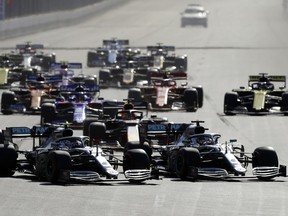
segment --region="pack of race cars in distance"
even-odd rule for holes
[[[166,70],[172,67],[176,68],[178,70],[186,73],[187,69],[187,55],[176,55],[174,52],[176,47],[172,46],[165,46],[160,43],[156,46],[147,46],[147,53],[141,53],[133,55],[129,58],[116,60],[115,63],[102,68],[99,71],[99,85],[102,87],[132,87],[136,86],[138,82],[150,80],[150,71],[155,70],[153,69]]]
[[[253,75],[249,76],[248,84],[248,88],[242,87],[238,89],[234,89],[230,92],[225,93],[224,100],[224,112],[226,115],[247,114],[281,114],[288,115],[288,93],[286,89],[286,76],[278,75],[270,75],[263,73],[258,74],[260,75]]]

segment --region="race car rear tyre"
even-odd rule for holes
[[[83,135],[85,136],[89,136],[89,132],[90,132],[89,128],[91,123],[94,122],[95,122],[99,119],[95,118],[86,118],[85,120],[84,118],[83,125]]]
[[[35,164],[35,175],[41,180],[45,180],[46,176],[46,169],[47,157],[47,153],[40,153],[42,154],[37,154]]]
[[[186,108],[186,111],[189,112],[193,112],[197,111],[198,105],[198,93],[196,89],[194,88],[190,89],[186,89],[184,92],[184,93],[183,97]]]
[[[226,93],[224,97],[224,114],[227,115],[234,115],[236,114],[232,112],[238,104],[237,99],[238,101],[238,94],[236,92],[232,92],[230,93]]]
[[[12,145],[0,144],[0,177],[8,177],[12,176],[15,172],[17,164],[17,159],[18,155],[15,149]]]
[[[4,92],[2,93],[1,104],[1,112],[6,115],[11,114],[14,112],[10,109],[10,106],[16,103],[15,98],[15,94],[14,92],[6,91],[8,92]]]
[[[97,78],[95,77],[88,77],[84,79],[84,85],[89,86],[96,86],[97,84]]]
[[[264,147],[259,147],[255,149],[252,155],[252,166],[253,168],[258,167],[278,167],[279,163],[277,154],[275,150],[271,147],[266,147],[266,146]],[[274,177],[258,177],[258,179],[263,180],[268,180]]]
[[[92,122],[89,126],[89,136],[91,140],[105,140],[106,138],[106,127],[105,123],[101,122]]]
[[[70,173],[71,167],[72,167],[70,154],[68,152],[59,150],[55,150],[48,153],[47,158],[46,171],[46,175],[47,181],[48,181],[52,183],[66,183],[69,181],[70,177]]]
[[[123,170],[124,172],[128,170],[139,169],[147,169],[147,171],[150,167],[150,160],[146,152],[142,149],[130,149],[125,152],[124,151],[123,166]]]
[[[204,98],[203,87],[201,86],[196,86],[192,88],[195,88],[197,90],[198,98],[198,107],[201,108],[203,107],[203,102]]]
[[[95,52],[88,52],[87,57],[87,67],[95,67],[96,65],[92,63],[96,60],[97,60],[97,53]]]
[[[41,122],[40,122],[41,124],[50,123],[56,119],[56,108],[55,104],[49,103],[43,103],[41,107]]]
[[[183,180],[189,179],[192,180],[196,180],[198,176],[198,172],[197,171],[200,166],[201,161],[201,157],[199,152],[198,149],[193,148],[189,147],[191,148],[181,148],[178,152],[176,160],[176,173],[179,178]]]
[[[135,102],[142,102],[143,100],[141,94],[141,90],[138,88],[131,88],[130,90],[129,88],[128,95],[128,99],[131,99]]]
[[[104,70],[100,70],[99,73],[99,85],[102,87],[108,87],[110,80],[110,71]]]

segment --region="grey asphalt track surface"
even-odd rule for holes
[[[29,41],[33,43],[42,43],[47,47],[47,51],[54,51],[59,61],[81,62],[86,66],[87,51],[91,48],[101,46],[102,40],[114,37],[121,39],[130,39],[130,46],[143,47],[161,42],[166,45],[175,45],[177,54],[188,54],[188,82],[192,85],[202,85],[204,90],[204,106],[195,113],[177,112],[158,112],[157,115],[165,117],[174,122],[189,122],[193,120],[203,120],[210,131],[222,133],[222,141],[234,138],[246,147],[246,151],[251,152],[258,146],[273,146],[277,152],[281,164],[288,165],[288,117],[280,115],[258,116],[247,116],[243,115],[227,116],[223,114],[224,93],[240,86],[247,86],[248,76],[260,73],[268,73],[272,75],[287,75],[288,67],[288,15],[282,9],[282,0],[256,0],[204,0],[200,2],[210,11],[208,24],[208,28],[197,26],[180,27],[180,14],[191,1],[157,0],[133,0],[116,9],[111,9],[80,24],[47,31],[42,31],[25,36],[0,41],[0,51],[6,47],[13,47],[17,44]],[[280,177],[273,181],[263,182],[250,178],[241,178],[225,181],[200,180],[196,182],[184,181],[166,177],[161,180],[152,180],[140,185],[132,185],[125,181],[105,182],[91,185],[77,184],[62,186],[40,181],[33,176],[19,173],[13,177],[0,179],[0,215],[45,215],[49,216],[100,215],[110,216],[119,215],[163,215],[167,216],[206,215],[270,215],[286,216],[288,212],[288,187],[286,178]],[[40,122],[40,116],[18,115],[5,116],[0,114],[0,128],[11,126],[32,126]],[[127,89],[106,89],[101,91],[101,97],[120,99],[127,98]],[[98,68],[83,68],[85,74],[98,74]]]

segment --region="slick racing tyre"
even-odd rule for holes
[[[128,99],[132,99],[133,102],[142,102],[141,90],[138,88],[131,88],[130,90],[129,88],[128,95]]]
[[[281,110],[281,111],[285,111],[288,112],[288,92],[286,92],[282,94]],[[288,115],[288,113],[284,113],[284,115]]]
[[[99,73],[99,85],[102,87],[107,87],[109,86],[110,78],[110,71],[106,70],[100,70]]]
[[[99,141],[101,140],[105,140],[106,138],[106,127],[105,123],[101,122],[92,122],[89,126],[89,136],[91,140]]]
[[[198,93],[196,89],[194,88],[190,89],[186,89],[184,92],[184,96],[183,94],[184,100],[184,102],[186,107],[186,111],[189,112],[195,112],[197,110],[198,106]]]
[[[55,104],[49,103],[43,103],[41,107],[41,124],[50,123],[56,119],[56,108]]]
[[[15,172],[17,164],[17,159],[18,155],[15,149],[12,145],[8,145],[0,144],[0,177],[8,177],[12,176]]]
[[[236,114],[232,112],[238,104],[237,102],[238,98],[238,94],[236,92],[232,92],[230,93],[226,93],[224,97],[224,114],[227,115],[234,115]]]
[[[132,149],[143,149],[145,151],[149,158],[151,158],[152,154],[152,148],[150,146],[148,142],[138,143],[140,142],[127,142],[125,146],[125,151]]]
[[[95,77],[88,77],[84,79],[84,85],[87,86],[97,86],[97,78]]]
[[[124,153],[123,166],[123,170],[124,172],[128,170],[139,169],[149,169],[150,167],[150,160],[146,152],[142,149],[138,149],[140,148],[136,149],[130,149],[125,152]]]
[[[95,52],[88,52],[87,57],[87,67],[93,67],[98,66],[93,63],[94,62],[97,60],[97,53]]]
[[[176,158],[176,173],[179,178],[183,180],[189,179],[194,180],[196,180],[198,175],[197,170],[200,166],[201,160],[200,154],[198,150],[199,149],[191,148],[181,148],[178,152],[178,154]]]
[[[71,158],[69,153],[65,151],[57,150],[48,153],[47,157],[46,170],[46,175],[47,181],[51,182],[52,183],[66,183],[69,181],[70,175],[70,171],[72,166],[71,163]]]
[[[196,86],[192,88],[195,88],[197,90],[198,98],[198,107],[201,108],[203,107],[203,102],[204,98],[203,87],[201,86]]]
[[[35,164],[35,175],[41,180],[45,180],[46,176],[46,168],[47,158],[47,154],[45,153],[39,153],[41,154],[37,154]]]
[[[93,122],[95,122],[99,119],[95,118],[86,118],[83,122],[83,135],[85,136],[89,136],[90,132],[90,128],[89,130],[90,124]]]
[[[11,114],[14,112],[10,109],[10,106],[16,103],[15,98],[15,94],[14,92],[6,91],[8,92],[4,92],[2,93],[1,104],[1,112],[6,115]]]
[[[258,167],[278,167],[279,163],[277,154],[275,150],[271,147],[259,147],[255,149],[252,155],[252,166],[253,168]],[[268,180],[274,177],[258,177],[258,179],[263,180]]]

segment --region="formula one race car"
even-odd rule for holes
[[[103,138],[104,133],[101,134],[102,126],[96,123],[90,125],[90,136],[73,136],[73,130],[67,127],[51,126],[35,126],[31,128],[23,127],[7,127],[0,136],[4,138],[0,145],[0,177],[8,177],[13,175],[17,171],[35,175],[40,179],[54,183],[67,183],[75,181],[88,182],[92,182],[103,181],[105,177],[108,179],[117,179],[120,173],[116,170],[120,164],[125,171],[125,179],[131,182],[141,182],[152,178],[149,171],[150,161],[145,151],[139,148],[135,144],[133,149],[126,149],[119,158],[115,154],[111,155],[109,148],[117,147],[117,143],[100,143],[95,140],[95,133],[98,138]],[[26,138],[33,141],[31,150],[20,150],[16,139],[24,140]],[[17,159],[19,154],[24,154],[26,159]]]
[[[49,53],[37,52],[37,49],[44,49],[44,45],[40,44],[32,44],[29,42],[25,43],[27,44],[20,44],[16,45],[16,51],[18,52],[5,53],[4,55],[8,57],[11,61],[15,63],[15,66],[22,66],[26,68],[29,67],[37,66],[41,68],[41,70],[47,72],[49,69],[50,64],[54,63],[56,61],[56,57],[55,53]]]
[[[17,171],[24,172],[36,175],[39,178],[54,183],[67,183],[72,180],[77,180],[89,182],[95,182],[101,180],[103,176],[109,179],[117,179],[119,172],[113,168],[107,160],[106,160],[104,151],[98,146],[94,146],[88,136],[73,136],[73,131],[68,128],[52,126],[46,127],[34,126],[33,128],[21,127],[9,127],[4,130],[2,136],[4,133],[4,144],[0,144],[0,177],[12,176]],[[26,151],[19,150],[15,140],[21,138],[33,138],[33,146],[32,150]],[[18,154],[25,154],[25,159],[17,160]],[[39,146],[36,146],[37,139],[39,139]]]
[[[82,127],[83,122],[88,116],[98,117],[102,114],[102,110],[99,107],[99,103],[94,100],[96,96],[99,91],[99,86],[94,83],[91,85],[86,85],[80,82],[75,84],[65,85],[60,86],[59,95],[63,97],[61,101],[58,100],[50,101],[43,103],[41,107],[41,124],[49,123],[56,124],[68,122],[74,126]]]
[[[241,113],[243,114],[247,113],[252,114],[281,114],[288,115],[288,93],[286,89],[286,76],[270,75],[270,76],[264,73],[257,75],[253,75],[249,76],[248,84],[248,88],[242,87],[239,89],[233,89],[232,92],[226,92],[224,99],[224,113],[227,115],[233,115]]]
[[[123,169],[125,177],[131,181],[135,181],[136,180],[141,181],[152,178],[158,178],[157,171],[151,168],[150,164],[150,160],[152,155],[152,149],[149,143],[149,140],[144,139],[146,138],[145,125],[149,122],[153,121],[155,119],[144,119],[144,113],[138,109],[136,109],[132,103],[128,102],[129,103],[125,103],[122,110],[118,111],[113,119],[102,119],[91,121],[86,122],[83,130],[83,134],[90,132],[91,138],[92,139],[100,144],[111,143],[117,142],[118,144],[117,148],[110,148],[110,153],[113,155],[115,151],[119,151],[120,146],[124,152],[124,156]],[[137,168],[134,166],[138,166],[138,170],[131,170],[131,167]],[[137,163],[135,162],[136,158],[139,159]]]
[[[165,46],[160,43],[156,46],[147,46],[147,53],[148,54],[144,55],[141,54],[134,57],[134,60],[138,63],[139,67],[150,67],[160,69],[165,69],[173,66],[183,71],[187,71],[188,60],[187,59],[187,55],[177,55],[174,53],[170,53],[175,51],[175,47],[173,46]]]
[[[10,85],[12,83],[10,79],[10,70],[14,67],[14,63],[10,61],[10,59],[8,57],[4,56],[0,59],[0,87],[6,87]]]
[[[176,80],[182,80],[187,78],[185,72],[176,71],[165,74],[162,78],[163,73],[150,73],[152,84],[145,86],[145,85],[138,87],[134,88],[130,88],[128,92],[128,98],[137,101],[144,101],[149,103],[149,110],[185,110],[191,112],[195,112],[199,108],[203,107],[203,90],[202,86],[187,86],[187,82],[182,84],[181,86],[177,86]]]
[[[116,64],[120,62],[131,60],[133,56],[140,53],[140,49],[133,49],[129,47],[129,40],[110,39],[112,40],[103,40],[103,47],[98,48],[94,51],[90,51],[88,52],[87,61],[87,66],[90,67],[97,67],[110,66]]]
[[[118,66],[112,67],[102,68],[99,72],[99,83],[100,87],[124,87],[131,87],[136,86],[139,81],[146,80],[148,77],[147,68],[143,67],[138,67],[137,62],[132,61],[128,61]]]
[[[49,77],[52,79],[46,80],[43,78],[45,77],[32,75],[27,77],[26,84],[25,86],[19,86],[11,87],[9,91],[2,92],[1,103],[1,111],[3,114],[24,113],[40,113],[41,106],[45,101],[54,100],[60,100],[63,98],[59,97],[59,91],[53,87],[53,82],[59,82],[57,77]]]
[[[152,159],[155,169],[175,175],[184,180],[185,179],[195,180],[199,178],[210,178],[223,179],[231,177],[245,176],[249,164],[252,164],[252,174],[260,180],[267,180],[272,179],[278,176],[282,176],[286,177],[286,166],[282,165],[279,165],[277,154],[272,147],[258,147],[251,153],[245,152],[243,145],[237,144],[237,140],[232,140],[222,143],[220,140],[221,135],[217,133],[205,133],[206,129],[200,125],[201,121],[197,121],[190,124],[185,124],[171,123],[167,122],[158,124],[147,124],[147,132],[162,137],[167,133],[170,137],[174,135],[179,138],[167,145],[160,146],[158,150],[161,156],[156,156]]]

